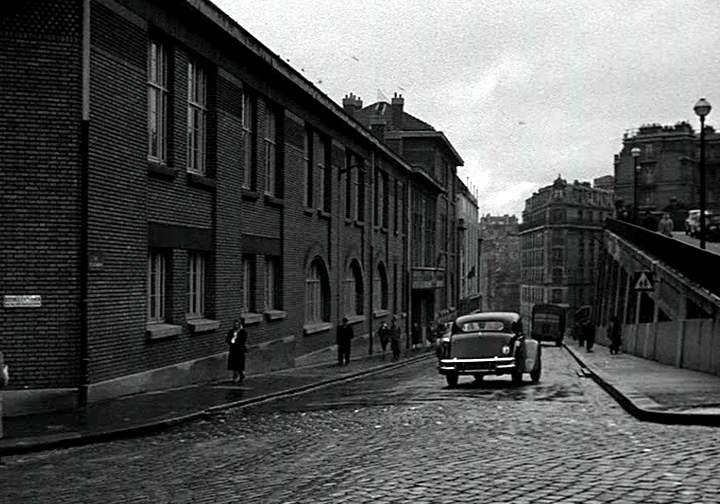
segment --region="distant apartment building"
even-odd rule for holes
[[[634,188],[637,183],[637,208],[660,211],[669,206],[677,206],[687,209],[699,206],[700,182],[699,159],[699,135],[688,122],[680,122],[671,127],[655,124],[642,126],[632,133],[625,133],[622,150],[614,158],[615,190],[615,198],[627,206],[634,206]],[[720,208],[720,136],[711,126],[706,126],[706,172],[707,202],[709,208]],[[641,150],[637,160],[637,178],[633,177],[635,162],[631,150],[636,147]]]
[[[487,214],[480,218],[480,291],[482,298],[482,309],[486,311],[519,311],[520,305],[520,254],[517,217],[513,215],[494,216]]]
[[[602,189],[610,191],[614,191],[615,183],[615,179],[613,175],[607,175],[599,177],[593,179],[593,187],[598,189]]]
[[[576,182],[569,184],[559,176],[552,184],[541,188],[527,200],[519,233],[521,245],[521,276],[520,311],[526,318],[531,316],[533,304],[552,303],[568,308],[571,316],[578,307],[594,304],[594,290],[598,260],[602,245],[601,236],[605,218],[613,215],[613,195],[611,191],[591,187],[589,182]]]
[[[477,199],[459,178],[456,182],[458,187],[456,204],[457,212],[458,250],[458,267],[459,289],[458,314],[465,314],[481,307],[480,279],[479,270],[479,232],[480,226],[478,218],[478,204]]]
[[[409,207],[411,234],[423,238],[411,244],[409,261],[411,265],[410,294],[410,311],[412,323],[419,323],[425,330],[433,320],[451,320],[456,314],[459,300],[457,212],[456,208],[457,182],[457,167],[463,165],[463,160],[442,131],[404,111],[404,98],[396,93],[390,102],[380,101],[364,107],[361,99],[352,93],[344,97],[343,106],[345,110],[412,166]]]

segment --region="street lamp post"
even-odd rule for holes
[[[705,171],[705,156],[704,139],[705,127],[704,129],[705,117],[711,112],[711,106],[709,102],[702,97],[694,106],[694,110],[700,119],[700,206],[700,247],[705,250],[705,224],[706,202]]]
[[[638,186],[638,159],[641,152],[640,148],[636,146],[631,149],[631,154],[633,158],[633,223],[637,225],[638,223],[638,192],[637,194]]]

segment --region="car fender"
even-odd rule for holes
[[[525,339],[525,347],[524,372],[528,372],[532,371],[536,369],[538,365],[539,343],[537,340],[531,339]]]

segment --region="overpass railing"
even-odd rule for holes
[[[714,253],[647,229],[627,222],[614,219],[606,219],[605,229],[617,235],[649,255],[654,257],[714,294],[720,297],[720,255]]]

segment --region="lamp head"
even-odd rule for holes
[[[636,146],[631,149],[631,153],[632,157],[636,158],[640,156],[641,152],[641,150],[640,148]]]
[[[710,112],[712,107],[708,101],[704,98],[700,98],[696,104],[695,103],[694,109],[695,113],[701,118],[707,116]]]

